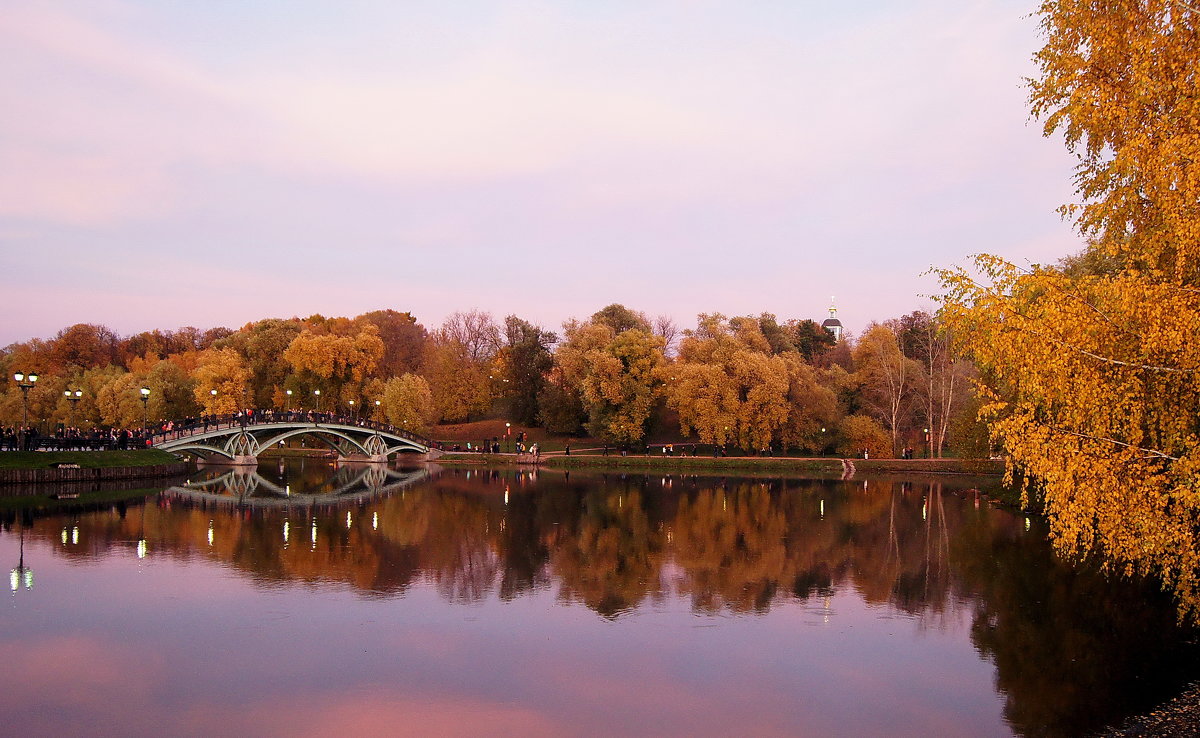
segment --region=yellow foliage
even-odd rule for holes
[[[211,349],[202,352],[194,377],[196,385],[193,391],[196,402],[203,408],[203,412],[209,414],[226,414],[238,411],[246,399],[251,373],[239,352],[231,348]]]

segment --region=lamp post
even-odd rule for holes
[[[374,403],[376,407],[376,416],[380,418],[381,409],[380,411],[381,404],[381,400],[375,399]],[[379,422],[381,421],[376,421]]]
[[[142,387],[140,390],[140,398],[143,405],[143,433],[146,433],[148,422],[148,402],[151,392],[150,388],[146,387]]]
[[[352,399],[347,401],[350,407],[352,421],[356,423],[357,421],[357,417],[355,407],[355,400]]]
[[[313,393],[316,399],[316,408],[317,412],[320,412],[320,408],[321,390],[316,388]]]
[[[65,390],[63,394],[69,403],[71,408],[70,417],[70,422],[73,427],[76,421],[76,412],[78,404],[82,397],[83,391],[78,389],[76,390]]]
[[[930,439],[930,428],[926,427],[925,426],[924,431],[925,439],[927,447],[927,458],[932,458],[932,451]]]
[[[22,427],[28,427],[27,412],[27,403],[28,391],[33,388],[38,380],[39,376],[36,372],[26,374],[19,371],[14,373],[13,377],[22,391],[23,409],[23,416]]]
[[[511,423],[506,421],[505,425],[506,429],[506,440],[510,439],[511,433]]]
[[[285,405],[285,411],[290,412],[290,407],[291,399],[293,394],[293,390],[288,389],[284,391],[287,397]]]

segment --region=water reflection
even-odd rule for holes
[[[1074,735],[1147,707],[1194,676],[1194,635],[1175,626],[1172,604],[1149,586],[1107,581],[1091,570],[1069,568],[1054,559],[1039,523],[990,508],[977,493],[936,482],[723,478],[354,467],[336,469],[310,465],[279,474],[270,466],[248,474],[216,471],[169,490],[139,506],[25,521],[18,534],[40,543],[41,556],[89,564],[132,552],[138,561],[214,562],[265,591],[296,584],[332,593],[350,590],[360,602],[402,602],[417,590],[434,592],[448,605],[492,606],[549,596],[561,607],[586,607],[595,623],[636,633],[640,617],[682,609],[700,622],[760,624],[792,633],[809,627],[816,644],[827,638],[842,650],[814,660],[852,691],[862,669],[889,669],[898,648],[929,674],[955,673],[963,659],[991,661],[1004,714],[963,728],[961,733],[1014,732],[1027,735]],[[511,632],[557,621],[553,611],[524,608],[518,622],[508,609],[487,610]],[[688,643],[703,668],[723,669],[713,643],[662,630],[659,637]],[[636,638],[606,642],[608,649],[636,660],[644,649],[669,648]],[[897,646],[898,621],[913,624],[913,633]],[[939,723],[936,694],[928,694],[931,727]],[[435,617],[424,599],[422,618],[455,617],[453,609]],[[873,690],[912,689],[911,685],[876,685]],[[818,668],[800,658],[788,668]]]
[[[222,467],[210,468],[184,484],[168,488],[164,495],[179,501],[206,504],[233,504],[237,506],[320,507],[356,507],[377,497],[389,495],[428,479],[436,468],[432,466],[412,469],[397,469],[381,464],[344,464],[323,469],[317,465],[309,464],[314,472],[306,477],[303,464],[297,463],[298,471],[289,478],[281,461],[278,475],[270,473],[276,467]]]

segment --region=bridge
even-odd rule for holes
[[[312,439],[335,451],[340,459],[385,462],[394,454],[405,452],[420,454],[434,459],[441,453],[431,440],[393,425],[326,413],[300,412],[256,411],[252,413],[202,417],[164,423],[150,435],[149,446],[174,453],[190,453],[207,461],[240,465],[256,465],[259,454],[264,450],[294,438]]]

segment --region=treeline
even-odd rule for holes
[[[837,340],[813,320],[779,320],[772,314],[728,318],[719,314],[700,314],[695,328],[680,331],[670,318],[654,318],[614,303],[584,320],[567,321],[560,334],[511,315],[501,322],[481,311],[457,312],[431,330],[409,313],[383,309],[351,318],[262,319],[238,329],[150,331],[123,338],[104,326],[77,324],[49,339],[12,344],[0,356],[6,375],[39,373],[27,396],[10,380],[0,401],[0,424],[20,425],[26,400],[28,418],[48,432],[58,426],[138,426],[143,421],[232,412],[245,408],[316,409],[368,416],[428,433],[433,425],[499,417],[561,435],[589,435],[615,446],[643,444],[648,437],[678,437],[746,452],[868,453],[879,458],[903,453],[977,455],[987,453],[986,433],[975,421],[977,405],[970,387],[971,366],[954,358],[935,317],[921,311],[868,327],[860,338]]]

